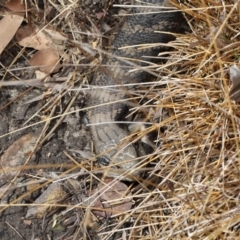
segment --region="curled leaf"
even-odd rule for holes
[[[16,34],[16,38],[19,44],[24,47],[28,47],[33,48],[37,50],[40,50],[50,48],[61,50],[65,47],[64,42],[66,41],[66,37],[65,37],[60,33],[56,31],[49,29],[37,27],[35,27],[29,25],[25,25],[27,26],[22,27],[18,30]]]
[[[41,72],[48,74],[55,72],[60,68],[59,59],[59,55],[57,50],[49,48],[45,49],[40,50],[34,54],[32,58],[29,60],[29,64],[32,66],[37,66]]]
[[[131,192],[128,191],[128,187],[123,183],[122,182],[110,179],[105,179],[104,183],[100,183],[96,189],[91,194],[98,195],[95,200],[93,204],[94,208],[97,208],[97,210],[94,210],[93,213],[99,216],[106,217],[110,217],[115,214],[123,213],[131,209],[132,205],[132,196]]]

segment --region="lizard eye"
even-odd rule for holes
[[[97,160],[97,161],[100,165],[107,166],[110,164],[110,160],[106,157],[104,156],[100,156],[102,157],[98,157]]]

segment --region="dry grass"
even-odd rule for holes
[[[165,125],[167,129],[159,138],[159,146],[152,157],[152,161],[156,164],[152,174],[162,179],[152,190],[142,198],[140,205],[142,210],[146,206],[143,214],[139,220],[139,225],[147,225],[149,233],[161,239],[237,239],[239,235],[239,119],[239,109],[238,105],[230,101],[228,94],[231,83],[229,81],[229,66],[238,63],[238,49],[232,45],[238,42],[238,31],[239,13],[232,1],[225,1],[221,3],[213,1],[209,2],[204,5],[202,1],[191,1],[186,10],[193,33],[186,36],[180,36],[173,44],[175,50],[166,65],[161,67],[159,80],[149,93],[151,97],[155,95],[154,100],[156,106],[150,106],[157,110],[162,108],[167,109],[168,115],[164,120],[154,124],[156,130]],[[166,83],[165,87],[159,89],[162,80]],[[151,207],[146,207],[150,203]]]
[[[126,239],[238,239],[239,235],[240,209],[239,210],[240,170],[239,162],[240,156],[239,148],[240,114],[239,106],[230,100],[228,93],[231,84],[229,80],[229,66],[239,62],[238,41],[240,14],[238,6],[231,1],[194,1],[181,7],[186,13],[192,32],[186,35],[179,35],[171,45],[174,49],[170,55],[167,64],[156,66],[155,72],[159,75],[158,81],[150,84],[149,89],[142,91],[138,90],[145,102],[144,107],[150,113],[148,117],[152,125],[144,132],[138,134],[140,136],[154,131],[158,132],[155,151],[147,159],[149,170],[147,179],[132,187],[135,205],[130,211],[103,223],[99,220],[96,231],[102,231],[99,235],[101,239],[108,239],[110,235],[118,231],[123,234],[121,239],[124,239],[124,234],[128,234]],[[95,225],[88,209],[80,222],[80,229]],[[79,53],[75,54],[73,50],[71,57],[72,62],[78,63]],[[76,25],[67,23],[61,27],[71,26],[73,37]],[[66,21],[71,20],[66,10]],[[63,9],[68,9],[67,5],[63,5]],[[129,227],[123,224],[129,222]]]

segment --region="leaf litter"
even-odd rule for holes
[[[147,100],[143,105],[145,109],[150,109],[148,119],[153,122],[148,131],[156,131],[160,137],[155,140],[156,150],[147,158],[146,177],[130,187],[129,206],[125,209],[123,205],[118,210],[114,209],[114,203],[120,200],[128,199],[128,195],[121,193],[121,187],[113,188],[114,192],[120,191],[120,195],[112,194],[105,189],[110,180],[101,180],[99,185],[99,178],[92,170],[94,163],[91,159],[86,162],[82,159],[76,166],[80,165],[82,170],[89,174],[90,178],[81,179],[86,190],[75,189],[81,193],[90,188],[89,197],[99,195],[94,205],[101,209],[95,210],[95,206],[91,206],[89,211],[80,206],[81,210],[73,204],[80,220],[84,222],[83,226],[87,228],[87,233],[101,236],[101,239],[107,239],[118,231],[122,239],[126,234],[128,239],[136,238],[141,239],[148,235],[150,239],[182,238],[219,239],[238,239],[239,227],[239,183],[238,179],[239,173],[239,107],[237,103],[239,60],[237,49],[239,28],[239,3],[232,1],[212,1],[205,5],[204,1],[192,1],[180,6],[185,10],[193,33],[180,36],[171,44],[174,49],[165,65],[156,66],[156,73],[161,75],[161,79],[157,80],[149,89],[134,93]],[[98,228],[88,229],[96,222],[100,223]],[[72,154],[73,162],[77,155]],[[77,59],[73,53],[72,58]],[[88,81],[86,74],[84,80]],[[59,97],[54,102],[60,101]],[[76,78],[72,80],[76,84]]]
[[[6,6],[4,14],[5,15],[0,21],[0,36],[1,40],[0,47],[0,55],[2,52],[8,44],[12,39],[20,26],[24,19],[24,6],[21,2],[21,0],[17,0],[19,1],[10,1],[6,3]]]

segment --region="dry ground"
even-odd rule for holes
[[[134,183],[126,183],[128,191],[132,193],[130,209],[120,211],[114,216],[101,216],[92,212],[94,206],[81,203],[101,181],[101,171],[94,162],[89,160],[93,155],[90,133],[84,122],[84,89],[96,69],[91,62],[97,55],[90,55],[95,52],[81,43],[87,43],[98,48],[108,48],[121,20],[116,14],[125,12],[125,8],[112,7],[112,3],[125,4],[129,1],[54,1],[40,2],[38,6],[32,1],[27,1],[31,9],[24,24],[31,22],[33,26],[44,20],[45,25],[61,32],[72,41],[64,46],[63,66],[60,72],[53,75],[49,84],[36,85],[36,79],[29,87],[23,80],[35,79],[35,68],[29,66],[28,61],[35,50],[21,47],[14,38],[0,57],[1,68],[0,73],[3,82],[18,81],[19,85],[0,87],[0,141],[1,167],[6,164],[8,168],[2,170],[5,176],[0,179],[1,189],[0,218],[0,239],[238,239],[240,234],[239,226],[240,218],[239,200],[240,156],[239,138],[240,126],[240,106],[229,98],[229,90],[231,86],[229,67],[239,62],[239,34],[240,8],[237,1],[207,1],[201,0],[187,1],[179,7],[185,12],[192,32],[180,36],[170,45],[174,48],[170,55],[159,55],[168,59],[166,63],[157,65],[153,71],[159,77],[137,91],[142,108],[148,113],[146,117],[150,123],[147,129],[135,136],[140,137],[151,132],[156,132],[155,151],[145,158],[146,176]],[[58,179],[67,194],[54,205],[59,207],[50,209],[37,218],[26,217],[27,211],[50,184]],[[16,162],[11,170],[9,164],[9,159]],[[51,14],[46,14],[48,6],[52,8]],[[101,38],[102,33],[108,38]],[[41,97],[34,101],[37,96]]]

